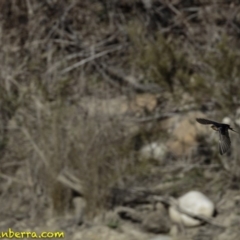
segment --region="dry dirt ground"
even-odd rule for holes
[[[230,0],[214,1],[196,0],[192,1],[178,0],[60,0],[34,0],[18,1],[0,0],[0,27],[0,231],[6,232],[9,227],[15,231],[64,231],[66,239],[97,240],[134,239],[165,240],[238,240],[240,219],[240,160],[239,135],[230,133],[232,144],[231,151],[221,157],[218,151],[218,135],[210,127],[198,124],[195,120],[198,116],[229,123],[240,133],[240,63],[239,59],[240,8],[239,1]],[[205,194],[216,205],[216,213],[212,218],[203,220],[203,225],[193,228],[186,228],[181,224],[177,226],[169,218],[168,209],[171,197],[175,199],[192,190],[196,190]]]
[[[159,123],[159,129],[168,127],[171,135],[160,155],[154,154],[155,148],[147,153],[154,157],[145,159],[146,153],[141,160],[145,164],[150,161],[151,163],[147,172],[148,176],[141,175],[138,181],[129,179],[128,185],[110,189],[108,201],[109,207],[91,218],[86,213],[86,202],[83,195],[80,180],[71,172],[62,172],[58,178],[59,182],[74,193],[68,200],[72,210],[65,212],[60,216],[54,217],[44,195],[39,191],[37,198],[38,205],[32,198],[27,179],[26,167],[19,167],[14,177],[9,178],[7,182],[3,184],[6,190],[2,194],[2,209],[0,226],[2,231],[6,231],[9,227],[15,231],[35,231],[39,233],[43,231],[63,231],[67,239],[79,239],[83,240],[104,239],[133,239],[164,239],[196,239],[233,240],[237,239],[239,234],[240,214],[238,210],[240,201],[240,195],[237,176],[234,180],[234,159],[232,155],[220,157],[217,151],[217,135],[204,126],[200,125],[195,121],[195,117],[206,117],[202,112],[194,111],[183,115],[175,115]],[[168,206],[159,201],[154,201],[154,197],[177,197],[191,190],[203,191],[216,205],[216,213],[210,222],[205,223],[201,226],[192,228],[176,225],[170,220],[168,213]],[[239,140],[231,135],[234,147]],[[197,157],[202,151],[206,152],[204,156]],[[159,138],[159,149],[163,146]],[[132,131],[132,126],[126,125]],[[199,136],[204,139],[199,142]],[[19,183],[22,187],[19,192]],[[168,154],[174,152],[175,156]],[[41,202],[42,209],[39,208]]]

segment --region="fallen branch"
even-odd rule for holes
[[[57,180],[66,186],[80,194],[82,197],[83,193],[83,189],[81,181],[76,177],[69,171],[69,170],[65,169],[58,175]]]
[[[111,68],[107,66],[102,63],[95,64],[97,67],[97,69],[102,69],[101,73],[104,75],[105,79],[107,79],[121,86],[121,85],[125,85],[129,86],[135,90],[135,91],[140,92],[154,93],[158,93],[162,92],[163,89],[158,86],[160,85],[154,84],[144,84],[138,83],[138,80],[132,76],[126,76],[123,72],[121,73],[115,69]],[[105,74],[102,73],[104,72]]]
[[[86,58],[66,68],[61,71],[61,74],[64,74],[69,72],[87,63],[96,59],[104,56],[108,54],[122,49],[121,45],[114,48],[98,53]]]

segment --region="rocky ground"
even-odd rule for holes
[[[26,168],[20,168],[15,178],[22,181],[22,191],[14,193],[14,204],[3,202],[6,216],[1,222],[1,231],[11,228],[17,231],[29,230],[38,232],[45,231],[63,231],[68,239],[82,240],[121,239],[131,240],[138,239],[160,240],[183,239],[210,239],[220,240],[227,239],[237,239],[239,232],[240,215],[238,210],[240,198],[238,185],[233,178],[233,154],[219,158],[217,142],[217,135],[207,126],[200,125],[194,120],[198,117],[209,117],[200,111],[192,111],[181,115],[177,113],[159,122],[159,130],[167,128],[171,137],[165,143],[160,139],[154,140],[154,145],[150,142],[139,150],[141,162],[154,162],[149,171],[150,176],[146,176],[133,184],[127,186],[110,189],[109,198],[112,206],[98,214],[93,218],[89,218],[86,214],[86,204],[80,179],[69,170],[62,171],[58,177],[58,181],[75,194],[69,200],[73,206],[72,213],[68,212],[53,219],[45,206],[42,210],[44,212],[42,220],[38,220],[34,214],[41,215],[41,210],[34,213],[32,203],[28,202],[30,197],[25,175]],[[176,199],[186,192],[196,190],[203,192],[213,203],[215,207],[215,213],[207,219],[203,218],[199,226],[189,228],[183,224],[176,223],[169,217],[169,209],[171,202],[167,200],[171,197]],[[131,104],[124,106],[125,100],[117,100],[113,99],[113,103],[127,109]],[[133,128],[131,124],[125,124],[125,131],[139,131],[138,126]],[[9,194],[9,190],[14,191],[14,178],[10,178],[7,194]],[[106,118],[105,105],[102,110],[99,103],[98,111]],[[240,140],[235,136],[231,135],[233,146]],[[127,121],[126,112],[131,111],[125,110],[120,117]],[[203,151],[207,152],[204,156],[192,161]],[[107,114],[113,114],[114,108],[109,107]],[[39,201],[44,201],[39,194]],[[111,100],[106,103],[111,105]],[[185,159],[179,162],[179,158]]]
[[[208,126],[197,123],[195,118],[206,118],[229,124],[240,133],[240,119],[239,81],[240,69],[239,58],[240,6],[238,1],[213,2],[202,0],[191,1],[171,0],[167,1],[155,0],[107,1],[95,0],[42,0],[13,1],[1,0],[0,5],[0,178],[0,231],[6,232],[9,227],[15,231],[64,231],[66,239],[85,240],[137,239],[156,240],[235,240],[239,238],[240,168],[239,135],[231,132],[231,151],[221,156],[218,147],[219,135]],[[204,194],[204,205],[197,198],[186,203],[182,203],[183,196],[191,191]],[[180,220],[174,219],[171,208],[177,211]],[[193,223],[189,224],[184,219]]]

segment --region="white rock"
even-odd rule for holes
[[[161,158],[163,158],[167,150],[166,146],[164,144],[156,142],[153,142],[149,144],[142,147],[142,149],[140,151],[141,157],[147,159],[149,158],[154,159],[159,161],[160,160],[161,162]]]
[[[211,217],[213,215],[215,207],[214,206],[213,202],[200,192],[196,191],[191,191],[182,196],[177,200],[178,204],[181,209],[186,211],[195,215],[199,215],[207,217]],[[181,213],[172,206],[169,209],[169,213],[170,217],[173,222],[181,224],[181,222],[185,226],[190,227],[197,226],[201,224],[201,221],[199,220],[194,219],[186,215]]]

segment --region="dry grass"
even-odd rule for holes
[[[162,88],[164,93],[170,93],[160,107],[160,111],[170,111],[167,106],[173,106],[177,110],[184,103],[178,99],[185,94],[192,95],[191,100],[200,108],[210,103],[223,114],[228,114],[239,106],[239,79],[240,75],[238,41],[240,21],[237,13],[230,19],[231,6],[226,1],[224,15],[214,14],[218,11],[222,11],[222,4],[209,5],[211,12],[207,12],[200,0],[193,6],[189,6],[181,1],[175,5],[154,1],[152,11],[146,11],[141,1],[90,1],[11,1],[3,0],[0,5],[2,12],[0,25],[0,155],[3,173],[12,178],[19,171],[24,173],[16,178],[26,183],[27,187],[11,182],[5,192],[5,196],[18,189],[27,188],[34,217],[45,204],[52,206],[52,211],[60,213],[68,210],[72,192],[55,180],[61,170],[67,167],[75,169],[75,173],[84,185],[84,195],[87,199],[89,212],[94,215],[108,204],[106,200],[112,187],[127,186],[129,180],[148,175],[151,170],[152,163],[139,163],[136,152],[138,150],[136,136],[126,134],[124,124],[117,118],[90,117],[79,105],[83,97],[108,98],[121,95],[133,96],[137,93],[123,85],[116,89],[108,84],[95,67],[95,63],[102,61],[111,66],[116,66],[127,72],[131,72],[142,78],[142,83],[156,83]],[[234,156],[234,164],[231,168],[230,175],[239,178],[238,157]],[[194,173],[189,178],[197,177],[205,178]],[[142,145],[147,138],[143,138]]]

